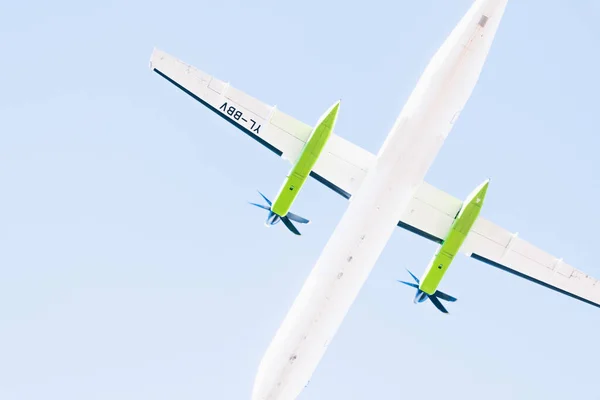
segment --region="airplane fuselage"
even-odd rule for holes
[[[415,190],[421,183],[476,84],[506,4],[506,0],[480,0],[474,4],[431,60],[377,155],[376,163],[368,172],[360,188],[350,199],[349,206],[325,247],[260,363],[252,395],[252,400],[291,400],[297,397],[309,380],[380,255],[410,201]]]

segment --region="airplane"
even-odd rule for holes
[[[509,0],[476,0],[431,59],[379,151],[374,154],[352,143],[333,132],[310,173],[314,179],[349,200],[348,206],[261,360],[252,392],[252,400],[279,400],[296,398],[310,379],[397,225],[441,245],[440,250],[454,242],[452,229],[464,202],[427,183],[424,178],[475,87]],[[296,160],[312,131],[312,127],[160,50],[154,49],[151,58],[150,69],[235,126],[277,155],[288,160]],[[467,256],[594,306],[600,307],[600,287],[597,280],[478,215],[459,249]],[[426,273],[422,288],[428,296],[440,276]],[[224,112],[221,107],[226,103],[236,108],[233,115]]]
[[[487,179],[471,193],[463,203],[447,233],[434,255],[420,280],[410,271],[408,271],[411,276],[416,283],[408,282],[399,280],[398,282],[417,289],[413,303],[421,303],[429,299],[437,309],[443,313],[449,313],[440,300],[444,300],[450,302],[456,302],[456,298],[438,290],[436,290],[451,263],[467,237],[479,215],[486,195],[490,180]]]
[[[262,197],[267,203],[267,205],[253,203],[249,203],[255,206],[269,211],[267,219],[265,223],[267,227],[274,225],[281,220],[288,229],[296,235],[301,235],[292,222],[293,221],[303,224],[308,224],[310,221],[289,211],[293,203],[307,179],[313,167],[323,150],[330,136],[336,121],[340,103],[340,101],[336,101],[321,117],[315,126],[308,138],[292,168],[288,174],[274,202],[272,202],[265,196],[259,192]],[[227,103],[224,103],[223,108],[227,108]]]

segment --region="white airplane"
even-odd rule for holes
[[[325,247],[260,363],[252,394],[252,400],[284,400],[296,398],[308,382],[397,225],[442,245],[463,205],[462,201],[426,183],[424,177],[469,98],[482,69],[506,6],[507,0],[476,0],[429,63],[378,154],[373,154],[333,133],[309,175],[349,200],[349,206]],[[165,53],[155,49],[151,58],[151,69],[275,153],[294,165],[313,131],[312,127]],[[459,249],[468,256],[594,306],[600,306],[600,287],[596,280],[482,217],[477,217]]]

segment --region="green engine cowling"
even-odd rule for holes
[[[467,198],[464,202],[443,242],[438,249],[425,272],[420,280],[419,289],[432,296],[435,292],[452,261],[460,249],[471,229],[478,217],[486,195],[489,183],[489,178],[476,188]]]

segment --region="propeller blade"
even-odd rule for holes
[[[288,212],[286,216],[287,217],[291,220],[302,224],[307,224],[311,222],[309,220],[290,212]]]
[[[445,313],[447,314],[448,312],[444,306],[442,304],[437,297],[433,296],[429,296],[429,298],[436,308],[443,313]]]
[[[262,197],[268,204],[270,207],[272,204],[272,202],[264,195],[259,191],[258,192]]]
[[[420,287],[414,283],[402,281],[398,280],[398,282],[402,283],[411,287],[418,289]]]
[[[270,207],[264,205],[251,202],[248,203],[250,204],[260,208],[270,211]]]
[[[433,295],[441,299],[449,302],[453,302],[457,301],[457,298],[451,296],[445,293],[438,290]]]
[[[418,283],[420,283],[419,279],[410,271],[407,268],[407,270],[414,280]]]
[[[287,215],[286,217],[282,217],[281,220],[286,226],[290,231],[297,235],[301,235],[300,233],[293,224],[288,218]]]

